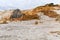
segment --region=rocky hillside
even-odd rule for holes
[[[60,10],[59,5],[54,5],[51,3],[52,4],[47,4],[43,6],[39,6],[35,8],[27,10],[13,9],[15,10],[8,10],[0,11],[0,24],[1,22],[0,27],[0,40],[60,40]],[[4,22],[5,24],[3,24]],[[7,23],[8,24],[6,24],[6,23]]]
[[[5,23],[7,20],[7,22],[12,21],[18,21],[29,20],[36,19],[40,19],[42,12],[44,16],[45,15],[52,18],[58,18],[55,20],[59,20],[60,18],[60,14],[59,13],[60,9],[60,5],[55,5],[52,3],[49,4],[47,4],[43,6],[39,6],[35,8],[27,10],[22,10],[18,9],[10,10],[1,11],[0,14],[0,23]]]
[[[25,11],[26,14],[32,15],[36,14],[40,12],[42,12],[46,15],[50,17],[54,17],[53,18],[58,16],[58,13],[55,12],[59,10],[60,10],[60,5],[55,5],[52,3],[48,4],[47,4],[43,6],[39,6],[31,10]],[[56,11],[54,11],[55,9]]]

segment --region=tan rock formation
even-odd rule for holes
[[[10,20],[10,21],[14,21],[14,20],[16,21],[19,20],[20,21],[20,20],[32,20],[32,19],[39,19],[41,17],[37,14],[40,12],[44,13],[44,15],[50,16],[49,17],[55,18],[59,16],[59,14],[57,14],[58,13],[52,10],[60,10],[60,5],[47,4],[43,6],[39,6],[33,9],[29,9],[29,10],[20,10],[16,13],[17,18],[11,18],[11,14],[12,16],[15,15],[15,13],[13,14],[13,12],[14,10],[6,10],[6,11],[0,11],[0,22],[1,20],[3,21],[3,20],[6,20],[7,21],[8,20],[9,21]],[[22,14],[22,16],[20,16],[19,18],[17,14],[19,14],[20,15],[20,13]],[[21,12],[19,12],[19,11],[21,11]],[[19,12],[19,13],[18,12]],[[41,13],[40,14],[41,14]]]

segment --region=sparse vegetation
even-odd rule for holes
[[[56,18],[56,21],[60,21],[60,16],[59,14]]]
[[[45,6],[54,6],[54,3],[48,3],[50,4],[46,4]]]
[[[36,26],[38,23],[38,21],[36,21],[35,24]]]
[[[59,35],[60,35],[60,31],[53,31],[49,33],[53,34],[55,33]]]

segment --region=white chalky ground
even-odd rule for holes
[[[49,32],[54,31],[60,31],[60,25],[59,21],[54,21],[54,19],[46,17],[46,19],[44,18],[45,16],[41,19],[39,20],[34,20],[26,21],[12,22],[11,22],[7,24],[0,24],[0,40],[60,40],[60,35],[59,35],[56,33],[52,34]],[[38,21],[38,24],[35,24],[35,21]]]

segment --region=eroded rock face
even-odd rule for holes
[[[53,11],[43,11],[44,15],[46,15],[53,18],[55,18],[59,15],[55,12]]]
[[[24,15],[22,18],[22,20],[28,20],[39,19],[39,17],[36,13],[35,15]]]

